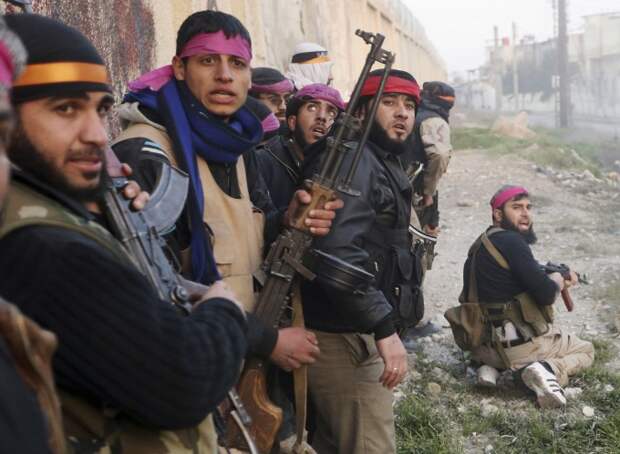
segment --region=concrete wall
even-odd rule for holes
[[[211,7],[233,14],[243,22],[253,36],[254,66],[266,65],[285,70],[295,44],[304,41],[313,41],[327,47],[335,63],[333,71],[336,86],[346,93],[356,80],[368,48],[353,32],[358,28],[384,34],[386,38],[386,48],[397,53],[395,67],[411,71],[421,82],[434,79],[447,80],[445,64],[427,37],[422,26],[400,0],[78,0],[34,0],[35,11],[63,20],[81,30],[90,37],[106,59],[119,97],[128,81],[149,69],[169,63],[175,52],[176,31],[184,19],[193,12]]]

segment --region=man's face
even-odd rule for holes
[[[52,97],[26,102],[18,106],[18,128],[13,138],[9,152],[12,161],[25,170],[65,193],[83,201],[91,200],[98,191],[102,183],[102,173],[104,165],[104,148],[107,143],[107,115],[113,104],[113,98],[107,92],[88,92],[69,97]]]
[[[216,115],[227,119],[237,111],[245,103],[248,91],[251,85],[251,70],[248,62],[240,57],[222,54],[205,54],[189,57],[183,60],[178,57],[174,57],[173,62],[175,77],[179,80],[184,80],[192,94],[199,100],[207,110]]]
[[[287,92],[282,94],[272,93],[258,93],[258,99],[270,109],[278,119],[281,123],[285,121],[286,103],[291,95],[291,92]]]
[[[330,102],[322,100],[310,100],[302,105],[299,109],[297,115],[288,117],[288,126],[294,134],[294,136],[299,145],[304,146],[312,144],[317,141],[327,133],[338,115],[338,108]]]
[[[6,151],[13,128],[13,114],[7,90],[3,90],[0,94],[0,212],[2,209],[2,205],[8,189],[10,165]]]
[[[384,131],[390,140],[401,143],[405,142],[413,130],[415,119],[415,102],[413,98],[405,94],[389,93],[383,95],[380,100],[376,115],[375,120]]]
[[[518,200],[512,199],[506,202],[502,209],[494,209],[494,223],[505,229],[513,230],[523,235],[529,244],[532,244],[537,240],[533,231],[533,218],[531,210],[532,206],[529,198],[525,197]]]

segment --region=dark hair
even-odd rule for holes
[[[207,10],[197,12],[187,17],[180,27],[177,34],[176,54],[179,55],[189,40],[195,36],[202,33],[213,33],[222,30],[227,38],[231,38],[240,35],[251,45],[251,38],[249,32],[241,22],[235,17],[226,13],[217,11]]]

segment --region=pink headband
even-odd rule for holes
[[[202,54],[220,54],[236,56],[245,60],[249,64],[252,58],[251,46],[249,42],[239,35],[229,38],[227,38],[222,30],[212,33],[203,33],[196,35],[188,41],[178,57],[184,58]],[[131,91],[137,91],[148,88],[156,92],[173,77],[172,65],[167,65],[144,74],[137,79],[129,83],[128,86]]]
[[[252,84],[251,91],[258,93],[274,93],[279,94],[283,93],[292,92],[294,88],[293,83],[289,79],[285,79],[279,82],[267,85]]]
[[[250,43],[240,35],[228,38],[222,30],[212,33],[202,33],[194,36],[187,42],[179,57],[183,58],[201,54],[223,54],[236,56],[245,60],[250,63],[252,56]]]
[[[10,88],[12,86],[13,76],[13,69],[14,71],[12,55],[4,43],[0,42],[0,85]]]
[[[272,113],[271,113],[261,121],[261,123],[264,133],[272,132],[278,130],[280,127],[280,123],[276,116]]]
[[[493,196],[490,202],[492,209],[497,209],[501,207],[504,203],[513,198],[519,195],[523,194],[528,195],[528,191],[524,187],[518,186],[511,186]]]
[[[332,87],[319,83],[311,84],[305,86],[294,95],[294,98],[303,100],[310,99],[317,99],[329,102],[341,110],[345,110],[345,105],[339,92],[339,91]]]

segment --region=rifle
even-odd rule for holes
[[[162,235],[172,227],[181,213],[186,199],[189,182],[186,174],[173,166],[163,165],[160,177],[146,208],[140,211],[131,210],[130,202],[119,193],[129,181],[120,170],[121,165],[111,148],[106,148],[106,157],[108,178],[103,202],[106,216],[112,232],[123,244],[137,267],[156,290],[160,298],[170,302],[186,315],[191,312],[190,296],[183,284],[183,280],[173,267],[165,253],[166,242]],[[251,454],[257,454],[254,443],[247,430],[251,421],[238,396],[234,390],[229,390],[228,397],[231,409],[230,414]]]
[[[548,261],[546,265],[540,264],[542,270],[548,274],[552,273],[557,272],[561,274],[564,280],[570,281],[570,269],[567,265],[563,264],[556,264]],[[574,304],[568,290],[568,288],[564,288],[561,292],[561,296],[568,311],[571,312],[574,308]],[[578,282],[585,284],[589,284],[589,283],[585,276],[578,273],[576,273],[578,278]]]
[[[328,137],[325,158],[322,162],[318,173],[305,182],[304,186],[312,196],[310,204],[302,207],[293,217],[290,228],[285,229],[274,242],[260,270],[266,278],[265,285],[258,298],[255,314],[263,323],[277,328],[287,305],[291,289],[299,285],[301,277],[353,292],[363,291],[373,279],[372,275],[333,256],[311,248],[313,239],[305,223],[311,209],[322,209],[326,202],[335,199],[338,192],[359,197],[359,192],[350,187],[362,155],[387,77],[394,60],[394,54],[382,48],[385,36],[358,30],[354,33],[363,39],[370,47],[366,60],[346,110],[338,119],[333,136]],[[237,387],[240,396],[253,421],[250,431],[261,453],[269,453],[282,421],[282,410],[270,401],[267,395],[266,370],[269,364],[258,358],[252,358],[247,361]],[[375,61],[384,65],[385,70],[378,91],[374,98],[364,125],[353,115],[359,107],[362,88]],[[227,446],[244,450],[241,435],[232,428],[227,433]],[[355,153],[343,179],[341,175],[344,157],[348,153]],[[298,422],[297,433],[298,445],[303,435],[303,428]],[[352,141],[360,136],[356,146]]]

